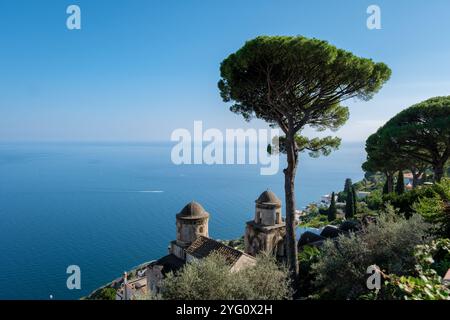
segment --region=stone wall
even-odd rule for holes
[[[262,252],[266,252],[276,254],[277,256],[282,257],[285,255],[284,248],[284,240],[286,232],[284,225],[273,226],[265,228],[256,226],[252,220],[251,222],[247,223],[245,235],[244,240],[245,248],[245,252],[250,255],[255,256]]]
[[[186,219],[177,219],[176,225],[177,227],[177,242],[182,245],[188,245],[200,236],[208,237],[208,218],[201,219],[190,220]]]

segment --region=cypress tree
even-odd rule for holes
[[[383,187],[383,194],[387,194],[389,193],[388,186],[388,179],[386,179],[386,181]]]
[[[348,177],[345,181],[344,192],[347,193],[350,191],[353,184],[351,179],[349,178]]]
[[[336,207],[335,194],[333,191],[331,198],[331,202],[330,205],[328,209],[328,218],[329,222],[336,220],[337,211]]]
[[[357,213],[357,197],[355,188],[352,185],[352,189],[353,205],[353,215],[354,217]]]
[[[355,210],[354,209],[354,205],[355,203],[354,198],[354,194],[351,189],[347,194],[345,212],[346,219],[353,218]]]
[[[396,193],[399,194],[399,195],[404,193],[405,186],[404,183],[404,175],[402,170],[400,170],[398,174],[397,182],[396,187]]]
[[[349,178],[348,177],[345,181],[344,187],[343,191],[338,193],[338,202],[345,202],[348,194],[351,190],[353,184],[351,179]]]

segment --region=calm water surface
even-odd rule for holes
[[[76,299],[91,292],[95,288],[119,276],[124,271],[143,262],[152,260],[166,254],[168,243],[175,238],[175,215],[190,200],[199,201],[211,215],[210,224],[210,236],[221,239],[237,238],[243,234],[245,222],[253,217],[254,201],[263,190],[270,188],[283,199],[283,173],[273,176],[261,176],[257,165],[224,165],[220,166],[192,165],[177,166],[170,163],[170,144],[60,144],[5,144],[0,144],[0,261],[0,299],[49,299],[50,294],[56,299]],[[363,174],[360,167],[365,155],[362,144],[348,144],[328,157],[312,159],[302,154],[297,182],[297,194],[298,208],[320,199],[321,194],[342,190],[345,178],[360,179]],[[66,267],[73,264],[80,266],[82,289],[70,291],[66,287]]]

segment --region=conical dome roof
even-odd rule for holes
[[[189,203],[177,214],[177,218],[184,219],[197,219],[209,217],[209,215],[202,206],[197,202],[193,201]]]
[[[268,204],[281,205],[281,201],[272,191],[268,190],[267,190],[263,192],[256,201],[257,204]]]

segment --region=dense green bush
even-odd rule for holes
[[[337,212],[335,196],[335,194],[334,192],[332,193],[331,202],[327,212],[328,220],[330,222],[334,221],[336,220]]]
[[[115,300],[116,298],[116,291],[114,288],[108,287],[104,287],[106,288],[103,288],[92,296],[91,299],[96,300]]]
[[[312,217],[306,221],[301,224],[300,226],[303,227],[316,228],[320,228],[325,226],[329,224],[328,218],[327,215],[319,215]]]
[[[450,238],[450,179],[443,179],[442,182],[431,187],[434,193],[432,197],[422,197],[412,204],[412,209],[424,217],[426,221],[432,224],[436,235],[446,238]]]
[[[315,284],[318,288],[320,297],[327,299],[347,299],[356,298],[367,292],[366,282],[367,276],[366,271],[368,267],[375,264],[387,272],[402,275],[412,271],[416,262],[413,252],[416,245],[423,244],[429,227],[418,214],[406,219],[400,216],[389,206],[385,212],[380,215],[375,223],[370,223],[361,233],[355,234],[351,233],[350,236],[341,236],[335,241],[326,241],[323,246],[319,261],[312,266],[313,272],[316,278]]]
[[[379,292],[373,293],[368,296],[372,299],[388,299],[425,300],[450,300],[450,290],[449,286],[442,283],[442,277],[449,268],[450,254],[450,239],[441,239],[434,241],[430,244],[417,246],[414,254],[417,261],[415,268],[415,274],[408,276],[400,276],[393,274],[383,274],[385,281],[384,285]]]
[[[393,193],[383,195],[383,203],[389,203],[399,210],[399,212],[405,215],[406,218],[412,215],[414,211],[413,205],[421,199],[426,198],[432,198],[438,196],[433,186],[428,187],[422,187],[414,189],[408,192],[404,193],[400,195]]]
[[[365,200],[364,200],[370,210],[378,210],[382,208],[383,202],[382,190],[374,190],[369,194]]]
[[[424,217],[424,219],[432,224],[434,233],[439,236],[450,238],[450,207],[443,202],[441,198],[437,197],[431,198],[425,198],[421,199],[413,205],[413,209],[418,213]]]
[[[298,255],[299,265],[299,278],[298,285],[297,289],[299,296],[304,297],[310,296],[314,294],[314,281],[315,277],[312,271],[312,265],[318,262],[320,258],[320,251],[317,247],[304,245]]]
[[[288,271],[284,267],[277,264],[273,257],[269,256],[261,256],[257,258],[257,262],[255,266],[249,267],[237,272],[230,272],[230,267],[222,256],[217,254],[213,254],[204,259],[196,260],[187,264],[176,274],[171,273],[162,281],[162,298],[173,300],[233,300],[237,299],[252,300],[258,299],[267,300],[275,300],[288,299],[292,297]]]

